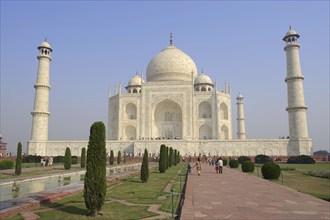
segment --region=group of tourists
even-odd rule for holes
[[[214,164],[216,173],[218,173],[222,174],[223,172],[223,161],[221,157],[216,160],[215,165],[213,162],[211,158],[209,162],[213,167],[213,163]],[[201,159],[202,158],[198,157],[196,162],[194,166],[192,168],[189,163],[188,168],[188,172],[191,173],[191,169],[195,167],[196,167],[196,168],[198,175],[201,175],[202,163]]]

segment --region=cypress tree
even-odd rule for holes
[[[177,151],[175,148],[174,153],[174,158],[173,163],[174,161],[174,166],[178,165],[177,164]]]
[[[181,163],[180,162],[180,152],[178,150],[177,157],[177,164]]]
[[[81,167],[81,168],[85,168],[86,162],[86,148],[82,148],[81,155],[81,165],[80,163]]]
[[[123,160],[124,165],[126,162],[126,153],[124,151]]]
[[[166,163],[165,159],[166,161],[165,154],[166,147],[163,143],[160,148],[160,154],[159,165],[159,169],[160,173],[165,173],[166,167]]]
[[[105,131],[105,127],[103,122],[94,122],[90,129],[90,133],[88,146],[87,153],[87,158],[86,171],[84,183],[84,198],[86,207],[88,211],[88,215],[95,216],[101,209],[104,204],[106,193],[106,143],[105,138],[106,136]]]
[[[140,178],[143,183],[147,182],[149,177],[149,173],[148,156],[148,152],[146,148],[145,150],[144,155],[142,163],[141,168]]]
[[[110,152],[109,164],[112,165],[114,164],[114,154],[112,149]]]
[[[16,158],[15,173],[16,175],[20,175],[21,174],[22,166],[22,146],[20,142],[19,141],[17,148],[17,154]]]
[[[65,170],[70,170],[72,162],[71,152],[69,147],[67,147],[65,152],[64,165]]]
[[[120,164],[121,160],[121,151],[118,151],[117,160],[117,164]]]
[[[171,167],[173,163],[173,151],[172,147],[170,147],[169,154],[169,167]]]
[[[168,146],[166,146],[165,153],[165,159],[166,157],[165,162],[166,160],[165,165],[165,169],[167,170],[169,166],[169,150]]]

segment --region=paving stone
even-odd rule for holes
[[[312,196],[298,192],[297,191],[245,173],[225,167],[223,175],[215,173],[213,167],[203,163],[203,171],[201,176],[196,175],[196,170],[192,170],[192,174],[188,175],[185,198],[181,214],[181,219],[276,219],[330,219],[330,203]]]

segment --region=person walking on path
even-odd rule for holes
[[[201,173],[201,160],[199,156],[194,167],[196,167],[198,175],[202,174]]]
[[[222,175],[223,171],[223,161],[221,157],[220,156],[218,163],[219,169],[219,173],[221,173]]]

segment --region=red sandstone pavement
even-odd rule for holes
[[[201,176],[198,176],[195,169],[192,170],[192,174],[189,174],[187,182],[185,199],[181,215],[181,219],[269,219],[330,219],[330,203],[312,196],[298,192],[281,185],[232,169],[224,167],[224,174],[216,174],[213,167],[203,163]]]

